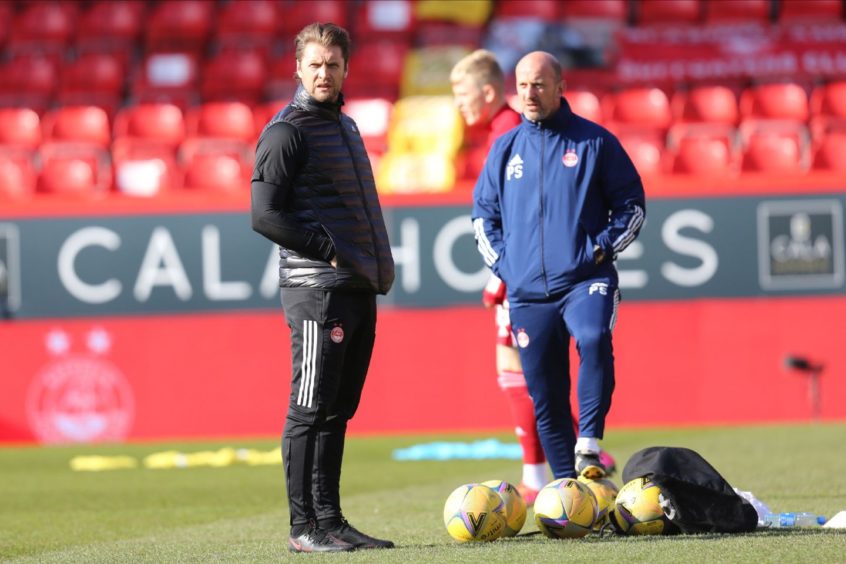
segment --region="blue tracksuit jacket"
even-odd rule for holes
[[[634,241],[645,218],[645,200],[642,182],[634,166],[617,139],[603,127],[572,113],[567,102],[562,97],[560,111],[542,122],[532,122],[523,117],[521,124],[503,135],[494,143],[474,190],[473,220],[478,248],[488,266],[507,285],[509,300],[513,303],[543,300],[567,291],[575,283],[596,276],[617,276],[611,259]],[[603,264],[596,265],[593,259],[595,244],[609,257]]]

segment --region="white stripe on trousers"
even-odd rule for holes
[[[316,361],[318,350],[318,337],[317,322],[312,320],[303,320],[303,346],[302,355],[300,388],[298,393],[297,404],[304,407],[311,408],[313,401],[316,366]]]
[[[618,307],[620,303],[621,298],[621,294],[619,289],[615,289],[613,297],[613,309],[611,319],[609,325],[609,330],[613,331],[616,324],[617,317],[618,311]]]

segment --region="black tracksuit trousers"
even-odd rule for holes
[[[292,527],[303,525],[312,519],[332,521],[342,517],[340,502],[340,477],[347,423],[358,407],[370,361],[375,337],[376,313],[376,295],[366,292],[304,288],[283,288],[281,292],[283,308],[291,334],[292,358],[292,379],[290,400],[282,442],[282,450],[291,523]]]

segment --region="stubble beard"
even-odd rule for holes
[[[310,94],[317,101],[322,103],[329,102],[333,102],[337,101],[339,94],[340,90],[335,88],[334,86],[327,90],[320,90],[317,86],[313,86],[313,88]]]

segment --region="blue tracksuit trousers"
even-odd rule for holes
[[[609,410],[615,382],[612,340],[612,333],[620,296],[616,277],[596,277],[574,285],[565,293],[541,302],[511,303],[511,321],[529,392],[533,400],[540,439],[555,478],[576,477],[574,455],[576,438],[573,427],[570,403],[569,346],[570,336],[574,337],[579,355],[578,388],[579,436],[602,438],[606,416]]]

